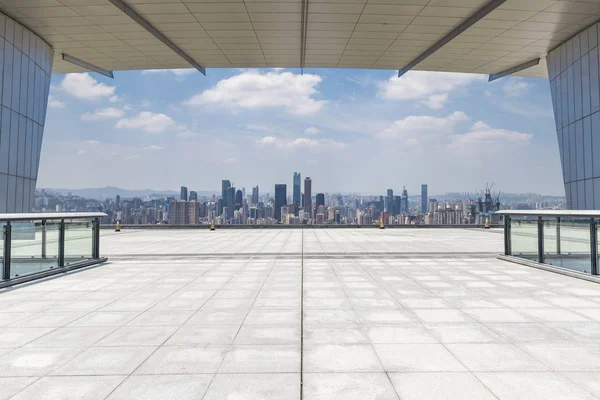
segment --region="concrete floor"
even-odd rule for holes
[[[458,230],[355,230],[173,231],[125,231],[120,234],[103,232],[101,254],[110,256],[110,263],[0,293],[0,399],[361,399],[600,399],[600,289],[597,284],[497,260],[493,256],[502,249],[502,235],[494,232]]]

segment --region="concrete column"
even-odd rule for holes
[[[0,213],[29,212],[32,207],[36,184],[52,69],[53,49],[39,37],[12,19],[0,13],[0,191]]]
[[[559,148],[568,207],[574,209],[600,210],[600,97],[599,24],[597,23],[574,36],[549,53],[547,57],[547,62]]]

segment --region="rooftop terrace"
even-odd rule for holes
[[[598,284],[495,259],[503,249],[501,230],[448,229],[228,230],[172,230],[102,231],[101,253],[110,259],[107,263],[0,291],[0,399],[369,399],[600,399],[600,293]]]

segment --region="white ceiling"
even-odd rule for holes
[[[489,0],[309,0],[305,67],[399,69],[410,62],[484,5]],[[231,67],[299,67],[301,50],[301,0],[125,0],[131,7],[199,63],[208,68]],[[108,70],[152,69],[157,68],[190,68],[188,63],[107,0],[0,0],[0,10],[38,34],[55,48],[54,73],[85,71],[79,67],[61,60],[61,52]],[[600,0],[578,1],[556,0],[507,0],[506,2],[417,66],[418,70],[488,73],[496,73],[535,58],[545,56],[549,50],[600,19]],[[545,59],[539,65],[522,71],[517,75],[547,77]]]

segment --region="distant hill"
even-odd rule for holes
[[[114,198],[118,195],[120,195],[122,199],[137,197],[144,197],[148,196],[153,197],[164,197],[173,196],[177,197],[180,195],[180,191],[166,190],[144,189],[139,190],[131,189],[125,189],[108,186],[110,187],[98,188],[70,189],[61,189],[43,188],[49,193],[54,193],[63,195],[67,195],[69,192],[73,195],[79,196],[88,199],[103,200],[107,198]],[[216,191],[197,191],[198,196],[211,196],[219,193]]]

